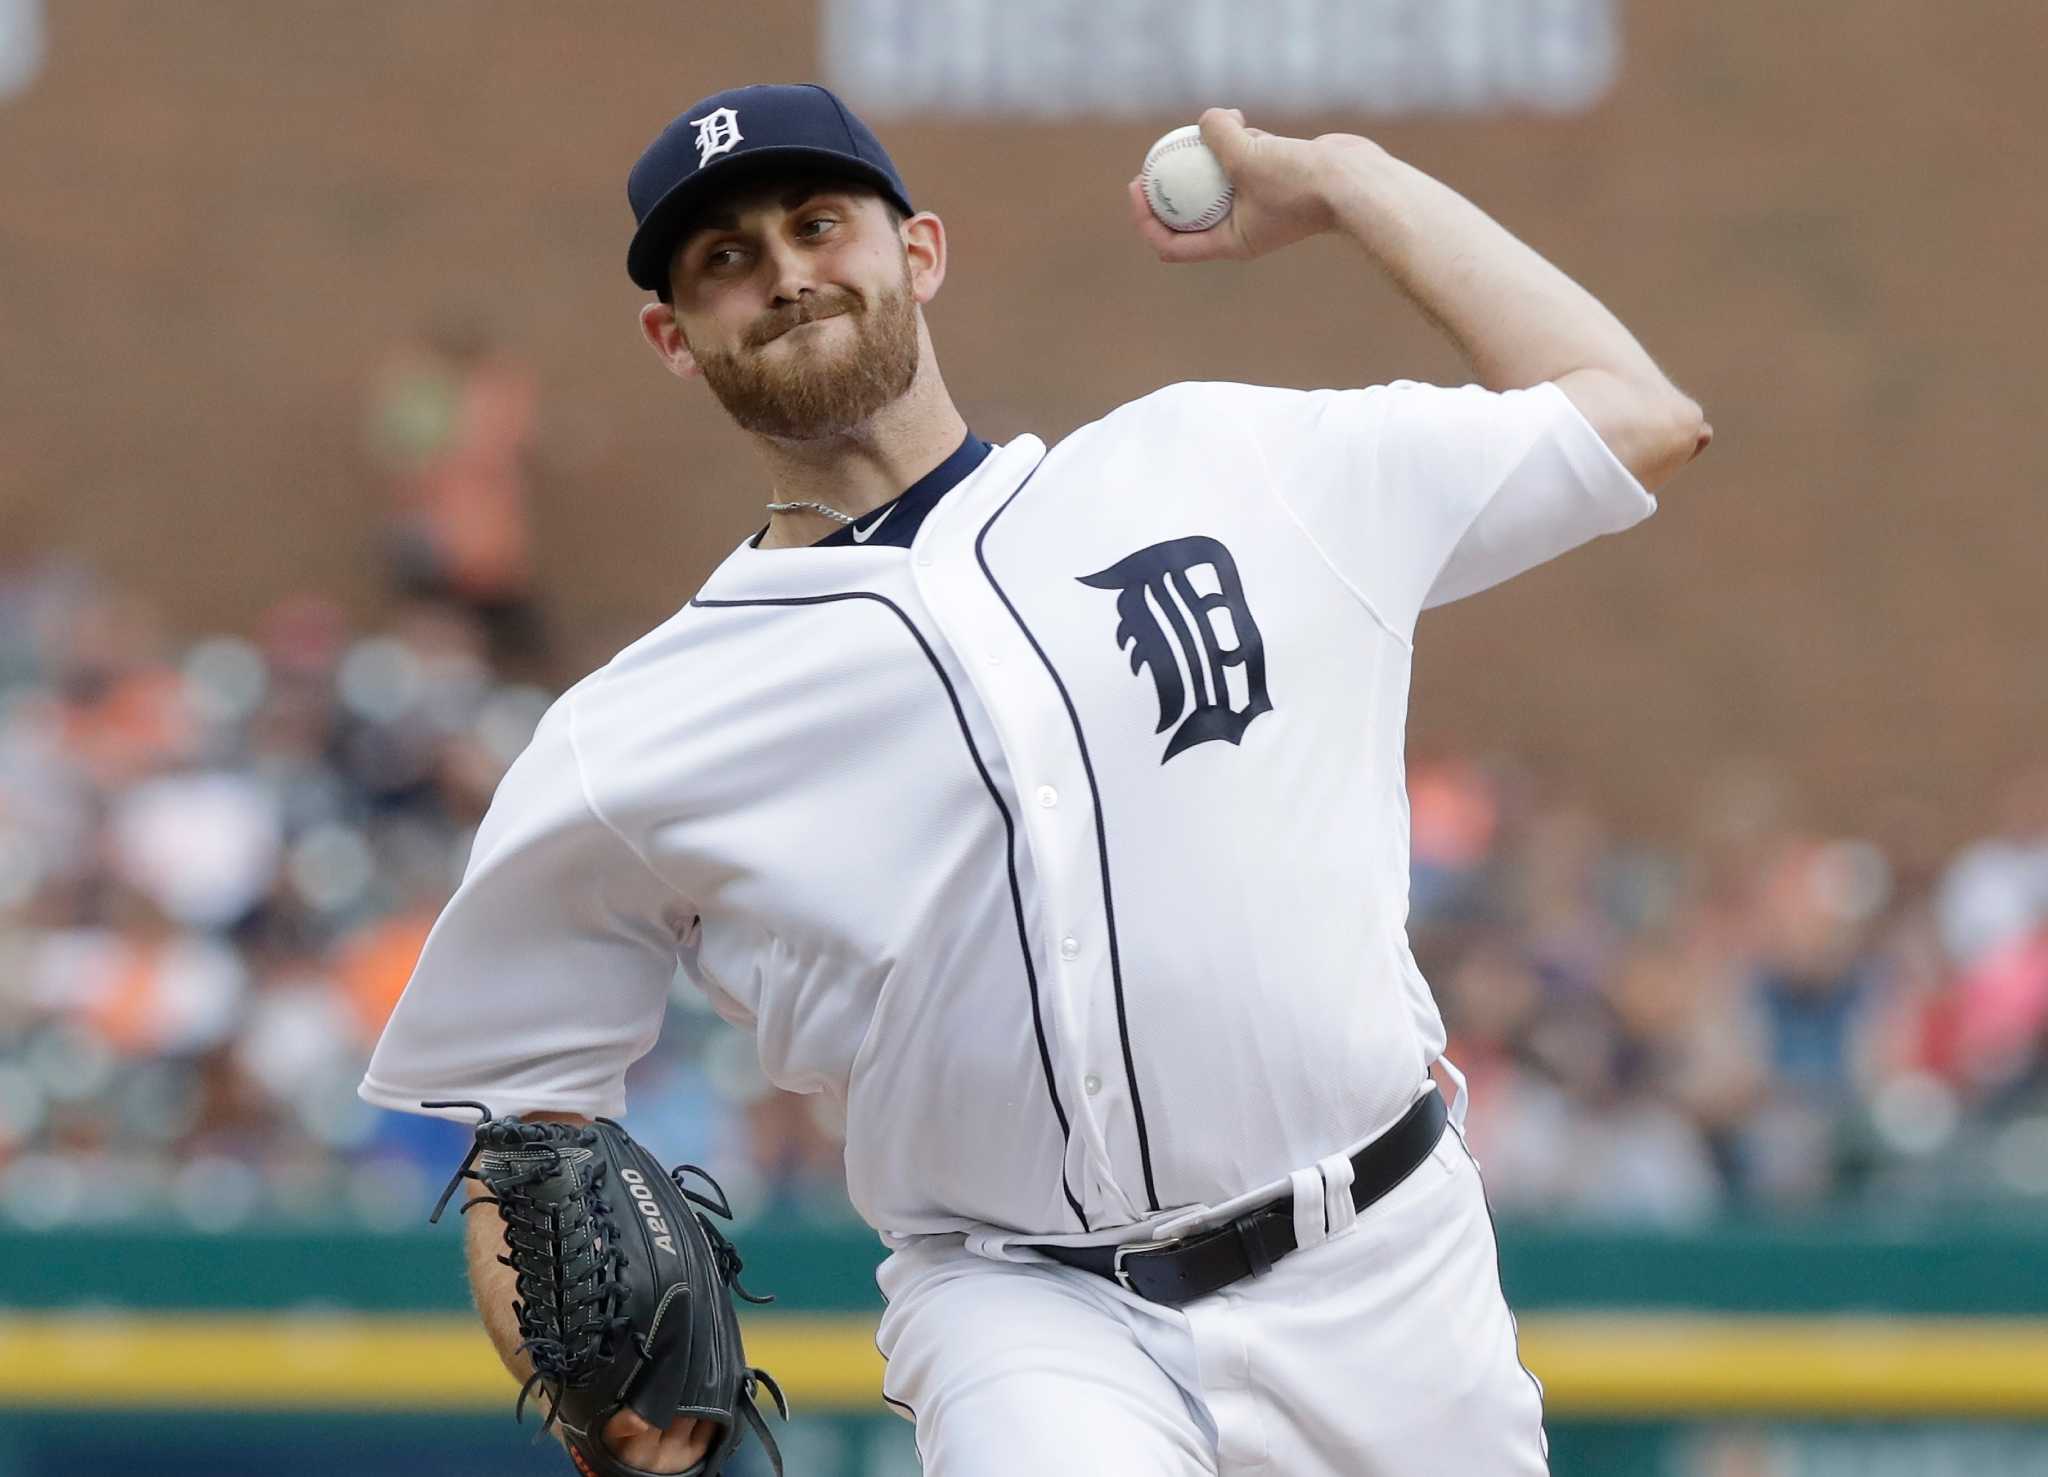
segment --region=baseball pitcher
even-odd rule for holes
[[[1546,1471],[1540,1388],[1520,1365],[1477,1168],[1462,1144],[1463,1088],[1405,934],[1409,850],[1402,739],[1417,617],[1650,515],[1656,489],[1709,443],[1701,412],[1598,301],[1455,192],[1359,136],[1278,137],[1214,109],[1199,124],[1234,193],[1228,216],[1205,230],[1169,232],[1131,188],[1133,226],[1167,263],[1258,258],[1324,232],[1350,238],[1464,351],[1475,383],[1294,390],[1228,383],[1178,383],[1108,412],[1058,443],[979,440],[950,400],[924,314],[951,267],[943,219],[919,208],[874,133],[822,87],[748,86],[706,98],[664,129],[629,173],[641,334],[670,373],[705,385],[762,454],[768,516],[680,610],[560,698],[504,781],[359,1090],[373,1104],[483,1121],[471,1160],[470,1263],[486,1328],[589,1473],[715,1471],[779,1395],[737,1349],[738,1253],[712,1226],[723,1202],[706,1179],[664,1169],[620,1128],[625,1070],[654,1043],[676,971],[756,1040],[767,1077],[843,1113],[850,1195],[883,1240],[885,1390],[937,1477],[1280,1473],[1293,1477],[1513,1477]]]

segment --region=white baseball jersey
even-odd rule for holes
[[[1379,1132],[1412,1104],[1445,1042],[1439,1015],[1405,941],[1409,838],[1402,756],[1413,630],[1422,608],[1472,593],[1653,511],[1655,504],[1554,384],[1506,393],[1402,384],[1310,393],[1226,384],[1180,384],[1118,409],[1049,450],[1027,435],[998,449],[916,515],[893,504],[862,523],[913,537],[787,550],[739,547],[686,607],[561,697],[505,779],[359,1090],[371,1103],[414,1111],[422,1099],[477,1098],[499,1110],[621,1115],[625,1069],[654,1043],[677,964],[725,1018],[753,1030],[767,1077],[788,1090],[823,1093],[844,1112],[849,1191],[862,1215],[892,1241],[930,1232],[1088,1240],[1284,1186],[1290,1172]]]

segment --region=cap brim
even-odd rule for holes
[[[627,266],[632,282],[647,290],[667,290],[669,264],[694,215],[704,209],[717,196],[765,172],[814,169],[817,173],[848,177],[871,185],[908,214],[913,209],[884,171],[830,150],[799,146],[769,146],[736,155],[700,170],[674,187],[654,204],[637,229],[629,247]]]

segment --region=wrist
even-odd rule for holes
[[[1408,168],[1378,144],[1353,135],[1327,135],[1316,141],[1324,149],[1321,189],[1334,228],[1374,251],[1388,244],[1389,234],[1401,219],[1401,185]]]

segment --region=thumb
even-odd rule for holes
[[[628,1407],[622,1407],[608,1420],[604,1433],[610,1437],[626,1439],[644,1435],[654,1430],[650,1423]]]
[[[1243,113],[1236,109],[1209,108],[1200,116],[1199,125],[1202,140],[1229,172],[1253,146],[1253,136],[1244,123]]]

